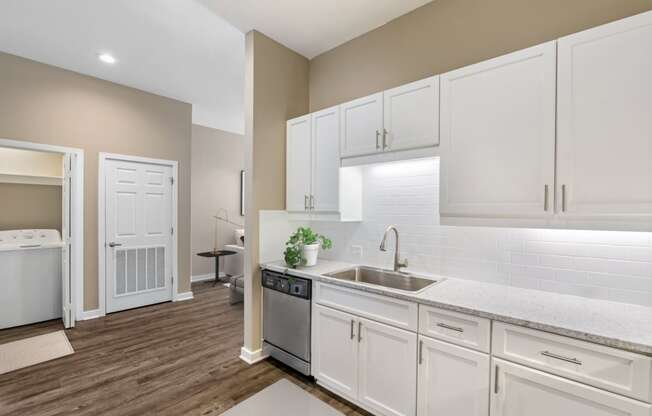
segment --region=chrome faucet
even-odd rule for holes
[[[397,228],[393,225],[391,225],[386,228],[380,246],[380,250],[384,252],[387,251],[386,246],[387,238],[389,231],[393,230],[395,234],[395,243],[396,241],[394,256],[394,263],[393,270],[396,272],[400,272],[400,269],[403,268],[408,267],[408,259],[400,260],[400,253],[399,236]]]

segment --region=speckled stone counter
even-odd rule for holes
[[[283,262],[262,263],[261,268],[324,282],[419,303],[523,326],[617,348],[652,356],[652,308],[554,293],[438,276],[423,276],[435,279],[445,279],[439,283],[415,294],[382,287],[331,278],[323,275],[354,266],[348,263],[320,260],[318,265],[308,268],[288,269]]]

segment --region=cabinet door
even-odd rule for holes
[[[350,400],[355,401],[357,397],[358,373],[358,357],[357,322],[353,315],[348,314],[318,305],[313,305],[312,347],[312,375],[322,384]]]
[[[418,394],[418,416],[439,416],[444,415],[467,416],[487,416],[489,412],[489,386],[490,360],[488,355],[443,342],[420,336],[419,341]]]
[[[364,319],[358,317],[360,324],[359,367],[359,382],[358,401],[364,406],[375,411],[378,415],[395,416],[415,415],[416,409],[416,365],[417,335],[413,333]]]
[[[497,359],[492,360],[492,381],[491,416],[541,416],[562,415],[585,416],[652,416],[652,409],[650,405],[568,380],[539,371]]]
[[[399,150],[433,146],[439,144],[439,76],[429,78],[404,85],[383,92],[384,114],[384,126],[386,134],[384,140],[385,150]]]
[[[606,217],[627,217],[652,218],[652,71],[652,12],[642,14],[559,39],[558,88],[558,119],[557,212],[569,216],[595,218]]]
[[[311,116],[307,115],[287,121],[286,157],[286,207],[287,211],[303,211],[307,210],[308,204],[308,198],[311,192]]]
[[[341,133],[340,138],[341,142],[340,151],[342,157],[365,155],[382,152],[383,106],[383,93],[379,93],[355,100],[341,105]]]
[[[312,205],[314,211],[325,212],[339,212],[339,170],[340,166],[339,145],[339,107],[334,107],[312,114]]]
[[[556,43],[550,42],[441,75],[441,149],[440,212],[442,216],[462,216],[483,218],[542,218],[552,215],[553,208],[555,137]]]

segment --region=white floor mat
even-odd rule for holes
[[[225,412],[221,416],[343,416],[343,414],[289,381],[285,379],[282,379]]]
[[[0,374],[6,373],[68,355],[73,354],[74,351],[64,331],[59,331],[51,333],[2,344],[0,346]]]

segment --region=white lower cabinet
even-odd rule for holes
[[[417,416],[440,416],[444,415],[467,416],[487,416],[489,411],[489,384],[490,360],[489,355],[419,335],[418,396]]]
[[[652,416],[651,405],[640,402],[556,376],[494,358],[492,362],[492,383],[491,416],[543,416],[562,415],[585,416]]]
[[[321,385],[342,396],[377,415],[388,416],[414,416],[416,412],[416,368],[417,334],[362,318],[319,305],[313,305],[313,331],[312,374]]]
[[[357,397],[358,373],[358,342],[356,337],[357,323],[353,315],[318,305],[314,305],[313,310],[312,339],[312,375],[322,384],[348,399],[355,401]]]
[[[373,410],[382,415],[401,416],[414,415],[416,406],[416,370],[417,334],[365,319],[359,318],[360,341],[359,346],[359,381],[358,400],[362,406]]]

